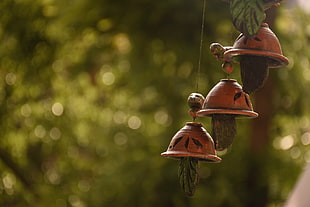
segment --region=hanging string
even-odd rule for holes
[[[199,55],[198,66],[197,76],[196,85],[196,90],[198,93],[199,89],[199,82],[200,78],[201,62],[202,52],[203,40],[204,28],[205,18],[206,2],[206,0],[204,0],[203,3],[202,20],[201,28],[200,43]]]

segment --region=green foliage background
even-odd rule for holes
[[[0,206],[9,206],[84,207],[107,206],[190,206],[235,207],[246,206],[247,200],[259,195],[249,194],[246,176],[253,157],[249,156],[249,120],[238,120],[238,135],[232,148],[221,155],[223,162],[219,164],[202,163],[200,183],[194,198],[187,198],[180,190],[177,175],[178,161],[161,158],[160,153],[166,150],[171,138],[190,118],[187,113],[186,97],[195,90],[199,52],[202,1],[160,1],[136,0],[128,1],[106,0],[97,1],[79,0],[66,1],[62,0],[1,0],[0,8],[0,120]],[[274,30],[280,40],[284,54],[291,60],[290,66],[282,69],[275,69],[270,72],[274,79],[276,94],[272,98],[275,109],[270,132],[271,139],[266,149],[267,159],[261,160],[260,171],[268,189],[268,206],[280,206],[285,201],[305,163],[310,161],[309,145],[310,141],[309,98],[309,54],[310,28],[307,22],[309,15],[297,10],[287,11],[284,6],[280,8]],[[208,52],[208,45],[213,42],[219,42],[224,45],[232,45],[238,34],[231,24],[228,5],[224,2],[207,0],[207,5],[202,66],[199,82],[200,93],[206,94],[224,76],[219,64]],[[210,131],[210,120],[200,118],[200,122]],[[233,77],[239,80],[239,70],[236,65]]]

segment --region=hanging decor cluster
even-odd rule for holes
[[[180,160],[179,171],[179,178],[181,187],[188,196],[193,196],[199,180],[199,161],[212,162],[221,162],[221,158],[216,155],[216,151],[222,151],[231,146],[237,133],[235,117],[241,117],[254,118],[258,116],[258,113],[254,112],[249,95],[263,87],[265,82],[268,77],[268,68],[278,68],[288,65],[288,59],[282,55],[281,47],[277,37],[271,30],[267,24],[263,22],[265,18],[265,10],[273,6],[279,6],[280,0],[223,0],[231,4],[230,5],[233,26],[241,32],[232,47],[225,47],[218,43],[212,43],[210,46],[210,52],[216,59],[222,62],[222,70],[229,76],[233,70],[233,63],[240,63],[242,87],[235,79],[222,79],[210,90],[206,97],[198,93],[194,93],[190,94],[187,101],[190,109],[189,113],[194,122],[189,122],[174,135],[168,147],[167,151],[160,155],[172,158],[176,158]],[[211,117],[212,136],[203,128],[202,124],[195,122],[198,117]]]

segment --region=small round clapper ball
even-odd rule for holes
[[[187,101],[188,105],[190,109],[190,111],[196,112],[200,110],[202,107],[204,100],[205,102],[205,97],[199,93],[192,93],[188,96]]]
[[[187,101],[190,108],[189,113],[193,118],[196,118],[197,117],[196,112],[200,110],[202,107],[205,99],[204,96],[198,93],[191,93],[188,98]]]
[[[188,98],[188,104],[191,109],[196,110],[197,110],[197,111],[201,109],[204,102],[204,96],[198,93],[191,93]]]

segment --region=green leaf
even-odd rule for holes
[[[199,181],[199,176],[198,169],[199,167],[198,158],[186,157],[182,158],[181,157],[179,168],[179,178],[181,187],[184,192],[189,196],[193,196],[197,185]]]
[[[232,21],[237,30],[238,30],[244,34],[248,37],[253,38],[257,32],[259,28],[265,17],[264,8],[264,4],[262,0],[231,0],[230,8],[232,17]]]

